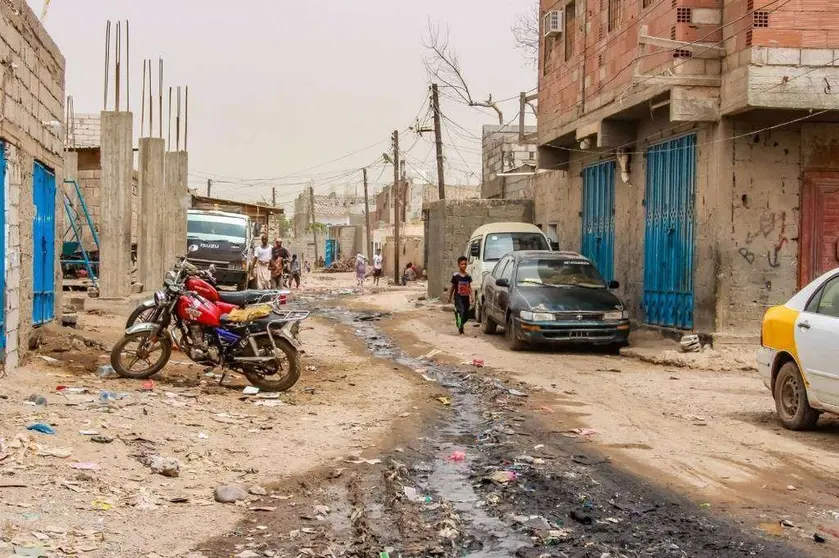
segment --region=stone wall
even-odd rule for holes
[[[480,199],[476,200],[453,201],[445,200],[431,203],[428,209],[428,229],[426,241],[428,257],[427,268],[429,297],[444,297],[451,275],[457,268],[457,258],[463,255],[472,232],[481,225],[497,222],[520,222],[533,223],[534,212],[532,200],[497,200]]]
[[[61,209],[60,187],[63,180],[63,141],[60,124],[63,120],[65,92],[65,61],[58,48],[46,32],[26,2],[17,0],[0,3],[0,55],[4,62],[0,68],[0,87],[2,94],[0,105],[0,139],[4,143],[6,163],[5,243],[6,281],[5,301],[6,340],[5,363],[7,370],[16,368],[32,332],[33,284],[33,165],[37,160],[56,173],[56,208]],[[55,263],[56,290],[55,314],[59,317],[61,309],[60,266]],[[56,231],[56,253],[60,255],[61,231]]]

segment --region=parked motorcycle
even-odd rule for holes
[[[308,317],[308,311],[276,311],[276,305],[270,315],[243,322],[231,321],[227,315],[235,306],[222,302],[212,302],[166,274],[165,288],[154,294],[155,306],[148,322],[138,323],[128,328],[111,352],[111,365],[121,377],[140,379],[151,377],[164,368],[171,356],[174,335],[178,335],[177,344],[192,361],[209,367],[239,371],[254,385],[265,391],[285,391],[294,385],[300,376],[299,343],[296,333],[300,322]],[[183,273],[194,274],[199,270],[185,258],[180,264]]]
[[[174,271],[168,271],[165,279],[174,282],[183,281],[185,286],[186,290],[195,292],[212,302],[221,302],[241,308],[254,304],[269,303],[273,305],[283,305],[288,302],[289,290],[262,290],[218,291],[213,274],[214,269],[212,265],[209,270],[202,270],[186,273],[183,267],[177,264]],[[126,322],[126,329],[132,327],[136,322],[148,322],[156,306],[154,299],[150,299],[143,302],[131,313]]]

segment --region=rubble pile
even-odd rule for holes
[[[355,261],[356,261],[354,257],[350,257],[335,261],[328,266],[324,268],[324,272],[330,273],[345,272],[350,272],[355,270]]]

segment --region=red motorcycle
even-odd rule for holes
[[[289,299],[290,290],[262,290],[222,291],[218,290],[212,273],[213,267],[208,270],[199,270],[194,273],[183,274],[182,266],[176,266],[177,273],[170,271],[166,273],[166,279],[172,281],[183,280],[185,290],[197,293],[211,302],[216,303],[227,313],[234,308],[243,308],[250,305],[259,304],[286,305]],[[153,298],[143,302],[131,313],[126,322],[126,330],[138,322],[148,322],[156,306]]]
[[[212,302],[197,292],[188,289],[181,277],[197,274],[198,269],[184,258],[174,279],[168,273],[164,288],[154,294],[154,308],[147,322],[137,323],[129,328],[111,351],[111,364],[119,376],[138,379],[148,378],[159,372],[171,358],[173,336],[177,336],[177,345],[191,360],[212,369],[233,370],[241,373],[254,385],[265,391],[285,391],[295,384],[300,375],[298,328],[300,322],[308,317],[309,311],[278,311],[277,306],[266,316],[245,322],[233,322],[227,315],[236,305],[222,301]]]

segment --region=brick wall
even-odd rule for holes
[[[99,234],[101,225],[101,181],[102,173],[101,169],[78,170],[78,181],[95,228]],[[132,228],[131,241],[133,245],[137,242],[138,220],[137,213],[139,208],[138,185],[139,174],[134,171],[132,183]],[[74,204],[84,224],[81,231],[84,245],[86,250],[93,250],[95,246],[89,227],[84,222],[84,217],[80,205],[74,198]]]
[[[444,200],[431,203],[428,210],[428,235],[426,240],[428,257],[427,268],[429,297],[441,297],[445,294],[451,275],[457,268],[457,258],[463,255],[472,232],[481,225],[504,221],[533,223],[533,202],[529,200],[496,200],[478,199],[474,200],[454,201]]]
[[[58,48],[46,32],[26,2],[19,0],[0,2],[0,87],[0,138],[4,142],[7,167],[6,174],[5,240],[6,270],[5,314],[6,318],[6,368],[16,368],[32,331],[33,251],[32,223],[34,215],[32,175],[34,162],[39,161],[56,172],[57,208],[61,208],[60,187],[63,177],[62,137],[60,124],[63,120],[64,83],[65,61]],[[60,266],[56,264],[56,316],[61,314]],[[59,254],[61,231],[56,231],[56,249]]]

